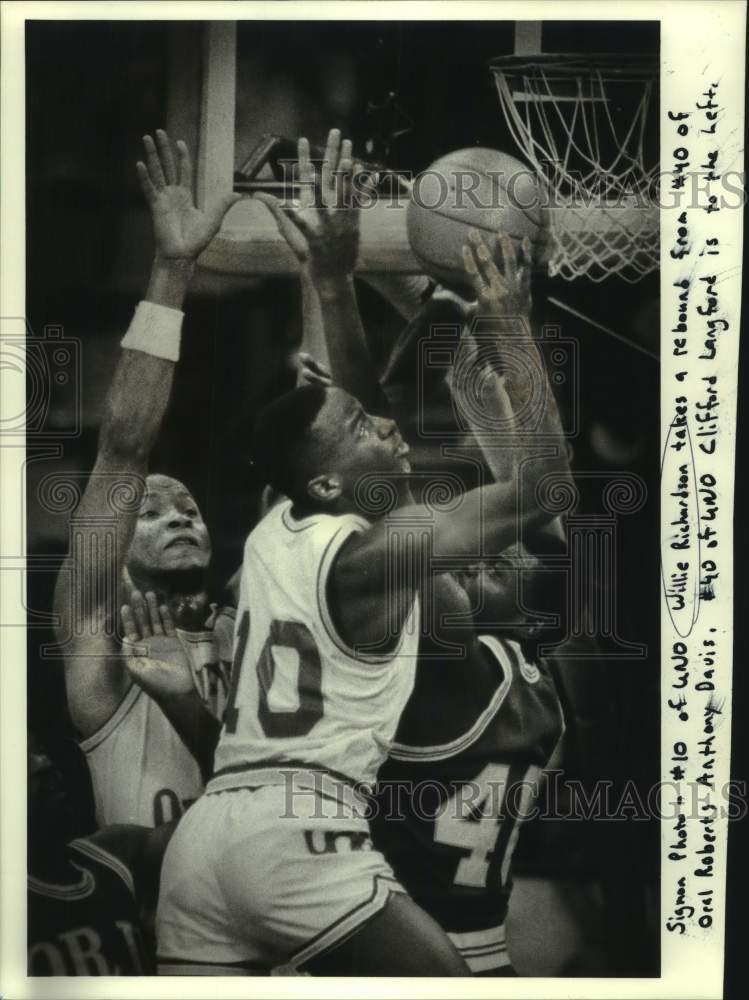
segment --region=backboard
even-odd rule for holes
[[[201,205],[235,188],[247,195],[229,212],[222,231],[200,260],[205,269],[236,275],[294,274],[298,267],[266,208],[250,199],[254,183],[280,183],[272,165],[274,139],[292,146],[295,137],[303,134],[320,143],[326,128],[337,124],[353,137],[357,155],[395,172],[416,173],[450,149],[484,144],[524,158],[540,175],[541,167],[537,137],[544,131],[529,127],[528,112],[558,117],[559,107],[572,116],[574,130],[582,127],[588,154],[622,142],[617,128],[591,142],[585,132],[592,110],[604,123],[622,113],[616,99],[600,87],[597,101],[580,99],[579,83],[601,80],[590,67],[601,40],[568,22],[456,22],[449,27],[460,44],[453,47],[453,76],[444,73],[444,35],[438,35],[436,22],[390,23],[306,22],[290,33],[288,24],[259,21],[195,23],[177,27],[169,78],[169,130],[197,148],[196,195]],[[657,217],[650,204],[611,216],[605,200],[568,210],[567,203],[550,220],[563,251],[550,271],[563,277],[600,279],[616,272],[634,281],[657,265]],[[406,239],[407,186],[390,186],[388,196],[363,213],[359,272],[415,274],[422,270]],[[620,82],[620,69],[636,62],[651,66],[658,50],[658,30],[643,31],[643,24],[602,22],[607,43],[617,38],[620,51],[608,54],[608,66]],[[547,92],[527,95],[522,103],[508,86],[500,115],[497,108],[498,67],[542,66],[541,81]],[[547,160],[561,158],[574,171],[569,152],[579,152],[578,132],[571,142],[567,118]],[[575,99],[565,106],[553,75],[542,70],[555,60],[562,68]],[[588,158],[588,181],[622,160]],[[638,122],[638,141],[649,142],[651,101]],[[573,47],[580,60],[571,74],[568,51]]]

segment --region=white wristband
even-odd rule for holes
[[[183,312],[178,310],[147,301],[141,301],[136,308],[133,318],[126,334],[121,342],[121,347],[138,351],[176,363],[179,358]]]

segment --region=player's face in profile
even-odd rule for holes
[[[176,480],[163,476],[149,476],[128,555],[128,567],[137,572],[159,572],[204,569],[210,561],[211,547],[208,532],[196,503],[183,484]]]
[[[338,388],[330,388],[327,393],[326,401],[311,428],[324,449],[327,471],[340,476],[346,495],[353,495],[353,489],[360,476],[376,472],[386,476],[411,472],[407,456],[409,451],[394,420],[369,414],[353,396]]]

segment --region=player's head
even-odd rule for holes
[[[301,507],[326,507],[356,510],[356,487],[362,476],[374,474],[393,483],[398,494],[405,492],[407,480],[404,474],[411,471],[406,457],[408,450],[393,420],[368,414],[353,396],[339,388],[308,385],[290,391],[267,405],[257,419],[253,444],[253,460],[269,484]]]
[[[177,480],[163,475],[149,475],[137,519],[135,530],[128,554],[127,567],[131,574],[138,577],[174,572],[204,570],[208,565],[211,555],[210,538],[196,502],[184,484]]]

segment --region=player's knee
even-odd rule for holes
[[[383,915],[389,924],[389,947],[401,954],[405,961],[419,969],[406,974],[438,976],[470,976],[470,971],[449,937],[430,915],[425,912],[409,895],[394,893],[390,896]]]

